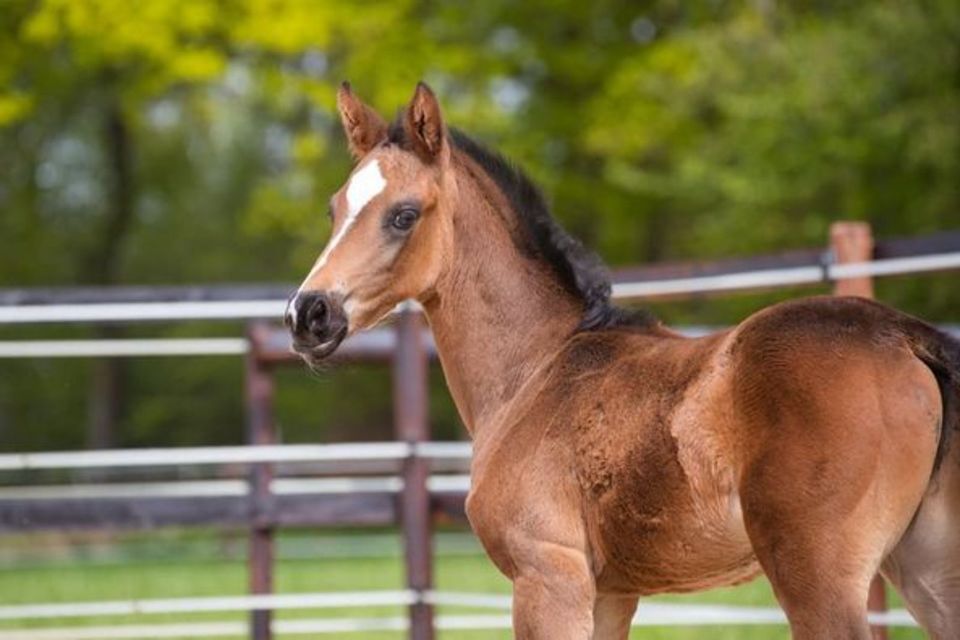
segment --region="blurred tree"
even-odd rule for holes
[[[95,169],[102,187],[82,235],[73,235],[75,258],[67,262],[76,275],[72,281],[107,286],[121,281],[124,248],[135,223],[137,138],[133,122],[147,101],[170,90],[174,86],[211,80],[223,70],[225,56],[210,43],[217,30],[217,6],[212,1],[179,6],[175,3],[149,3],[142,7],[121,2],[103,2],[50,0],[42,3],[18,3],[9,17],[18,39],[2,72],[17,90],[7,101],[22,105],[20,110],[7,108],[7,120],[24,119],[32,110],[53,113],[55,128],[41,132],[37,143],[42,146],[63,144],[63,129],[71,137],[73,124],[100,132],[83,141],[97,149],[100,164]],[[94,448],[111,445],[123,398],[123,360],[103,359],[92,364],[87,443]],[[58,166],[49,160],[41,160],[33,172],[37,181],[56,182]],[[120,333],[116,327],[100,327],[95,332],[101,338],[117,337]],[[67,181],[63,204],[72,205],[69,189],[75,185]]]
[[[960,20],[957,3],[936,1],[915,3],[844,3],[812,9],[805,3],[777,4],[777,10],[755,11],[749,5],[720,22],[679,28],[659,45],[622,59],[591,106],[591,124],[582,135],[587,147],[604,158],[606,184],[634,193],[640,201],[656,202],[661,215],[673,219],[662,242],[672,254],[704,256],[755,252],[761,247],[822,244],[830,222],[840,218],[870,220],[878,237],[945,229],[960,222]],[[956,289],[952,286],[952,306],[928,303],[923,312],[942,317],[956,310]],[[913,287],[904,285],[894,303],[903,302]],[[644,125],[625,127],[624,121]]]
[[[349,168],[333,109],[335,84],[346,78],[388,117],[408,98],[417,79],[426,78],[442,97],[449,119],[517,159],[545,188],[563,222],[616,265],[684,257],[758,253],[824,243],[830,220],[868,218],[880,237],[950,228],[960,223],[960,7],[952,0],[808,2],[572,2],[427,3],[397,0],[351,4],[302,0],[195,0],[188,3],[106,0],[7,0],[0,19],[0,284],[9,285],[297,280],[319,250],[329,230],[321,205]],[[104,444],[115,429],[119,443],[231,442],[242,430],[223,431],[238,420],[238,363],[216,359],[175,363],[96,364],[89,372],[90,443]],[[32,401],[77,407],[77,366],[22,363],[0,369],[0,431],[8,448],[63,446],[68,410],[50,411],[44,431],[28,429],[39,413],[23,413]],[[337,402],[337,415],[323,417],[323,433],[365,438],[389,421],[389,409],[371,373],[316,384],[304,377],[280,400],[292,417],[285,427],[290,438],[322,438],[316,426],[301,422],[311,404]],[[882,288],[884,299],[936,319],[955,318],[960,289],[953,278],[917,279]],[[733,322],[771,297],[741,297],[704,304],[662,307],[672,321]],[[456,429],[448,403],[436,413],[443,434]],[[366,406],[347,390],[371,388]]]

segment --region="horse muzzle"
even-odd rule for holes
[[[293,349],[310,364],[316,364],[332,354],[347,335],[349,323],[340,298],[324,292],[310,291],[296,294],[289,303],[285,319],[285,323],[291,333],[293,341]]]

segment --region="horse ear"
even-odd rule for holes
[[[425,83],[419,82],[405,114],[404,125],[408,139],[411,140],[417,153],[425,160],[430,162],[438,158],[445,147],[446,141],[446,132],[439,104],[434,93]]]
[[[352,155],[357,159],[361,158],[387,137],[387,124],[379,114],[370,107],[362,102],[352,91],[349,82],[343,82],[337,93],[337,104],[343,126]]]

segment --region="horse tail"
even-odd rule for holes
[[[903,329],[909,340],[914,353],[934,374],[940,390],[942,406],[942,417],[940,437],[934,465],[935,473],[949,449],[952,438],[956,437],[960,431],[960,340],[920,320],[910,317],[904,323]]]

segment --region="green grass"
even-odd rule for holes
[[[226,595],[246,593],[246,567],[240,557],[223,557],[202,561],[185,552],[183,561],[174,557],[137,561],[124,557],[119,561],[73,559],[0,569],[0,600],[5,604]],[[278,593],[399,589],[403,587],[401,558],[387,553],[377,557],[299,557],[278,560],[274,571]],[[462,550],[456,555],[441,554],[436,561],[436,583],[438,590],[509,594],[510,586],[482,554]],[[786,628],[775,626],[740,627],[728,626],[635,628],[631,638],[674,640],[710,639],[723,640],[751,640],[789,638]],[[764,606],[776,605],[767,581],[758,580],[746,585],[681,596],[661,596],[656,601]],[[227,620],[244,620],[244,614],[214,613],[209,614],[112,617],[6,622],[0,628],[24,627]],[[387,616],[404,614],[399,607],[280,611],[279,620],[301,617]],[[440,632],[439,640],[490,640],[511,638],[510,631]],[[374,640],[394,640],[404,636],[398,633],[359,633],[346,636]],[[917,630],[896,630],[891,637],[900,640],[925,637]],[[443,608],[440,613],[477,613],[477,610]],[[310,537],[300,537],[301,546]]]

